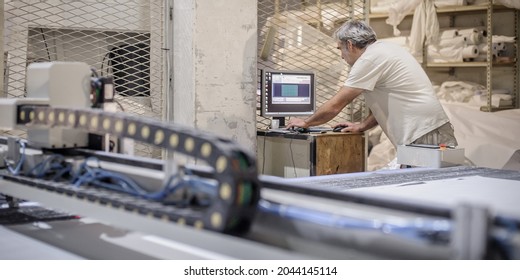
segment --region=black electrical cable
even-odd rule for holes
[[[104,66],[106,58],[110,55],[110,52],[107,52],[103,57],[101,67],[101,71],[100,69],[101,76],[104,76]],[[107,76],[109,73],[109,65],[107,62]]]
[[[291,137],[289,145],[290,149],[291,156],[293,168],[295,177],[299,177],[297,175],[295,163],[294,158],[294,154],[292,148],[292,146],[293,138]]]
[[[264,135],[263,144],[263,156],[262,167],[261,174],[264,174],[265,170],[266,154],[266,145],[265,147],[267,135]],[[267,132],[268,128],[268,126],[266,129]]]
[[[51,61],[50,53],[49,50],[45,35],[43,29],[44,28],[40,28],[41,36],[42,34],[43,41],[45,45],[46,51],[48,56],[48,60]]]

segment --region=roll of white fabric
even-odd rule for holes
[[[501,51],[506,49],[505,44],[502,42],[495,42],[497,43],[492,43],[493,51]]]
[[[491,100],[491,104],[493,107],[510,106],[512,105],[512,96],[507,93],[498,93],[497,90],[493,89],[492,92]],[[479,106],[483,106],[487,105],[487,101],[488,97],[487,92],[483,92],[482,94],[475,95],[468,101],[469,105]]]
[[[443,48],[444,47],[456,46],[459,47],[464,47],[466,44],[465,38],[461,36],[457,36],[459,37],[449,38],[441,38],[441,40],[439,42],[439,47]]]
[[[462,62],[463,60],[463,54],[462,56],[463,47],[455,46],[449,46],[441,48],[439,48],[430,45],[428,48],[428,61],[433,62],[443,63],[444,62]]]
[[[474,45],[470,45],[463,48],[462,53],[462,57],[465,58],[475,58],[479,55],[479,51],[478,47]]]
[[[458,30],[456,29],[449,29],[447,30],[442,30],[440,36],[441,40],[443,39],[447,39],[454,38],[458,36],[459,36]]]
[[[471,45],[477,45],[481,43],[482,39],[482,34],[478,32],[474,32],[462,35],[465,38],[466,44]]]
[[[501,42],[493,42],[492,45],[492,49],[493,55],[497,55],[499,51],[502,51],[506,49],[505,44]],[[486,43],[482,43],[478,45],[479,53],[487,53],[488,49],[488,45]]]
[[[508,94],[505,94],[495,93],[496,91],[497,90],[493,89],[492,94],[492,106],[496,107],[507,106],[511,106],[512,104],[512,96]]]
[[[493,35],[492,37],[492,41],[494,42],[511,43],[515,43],[515,37],[510,36],[498,35]]]
[[[479,29],[477,28],[466,28],[464,29],[458,29],[458,31],[459,35],[463,35],[462,36],[474,33],[478,33],[479,31]]]

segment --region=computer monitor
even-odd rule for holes
[[[261,96],[261,115],[265,117],[271,117],[280,119],[280,126],[285,126],[285,117],[294,116],[305,116],[312,115],[315,111],[315,73],[308,71],[264,70],[262,71]]]

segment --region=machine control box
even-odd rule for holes
[[[455,166],[464,164],[465,157],[463,148],[447,147],[445,146],[412,144],[410,145],[401,145],[397,147],[397,164],[406,165],[417,167],[426,167],[437,168]]]

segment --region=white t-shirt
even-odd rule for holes
[[[383,130],[394,145],[400,145],[409,144],[421,136],[450,121],[436,96],[430,80],[415,58],[400,46],[387,42],[377,41],[367,47],[365,51],[354,64],[345,83],[346,86],[365,90],[363,94],[367,105]]]

